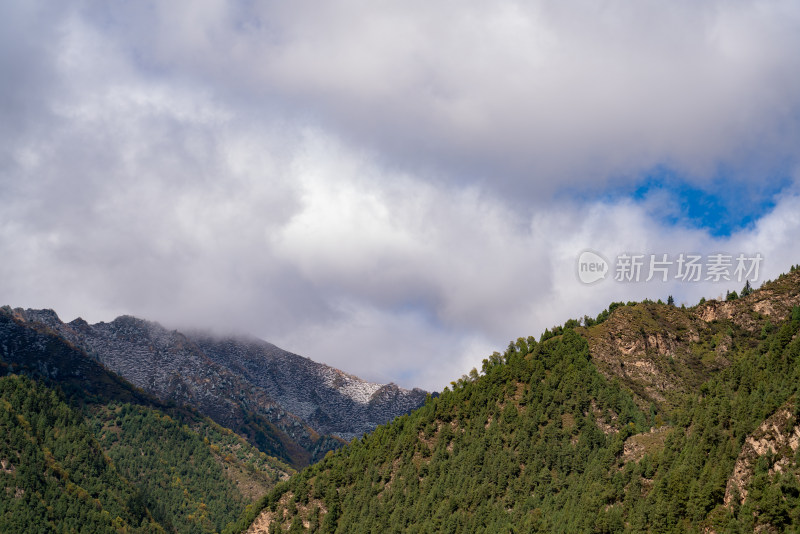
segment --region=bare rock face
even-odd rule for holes
[[[183,333],[166,329],[159,324],[128,316],[92,325],[81,319],[64,324],[52,310],[28,310],[16,309],[13,316],[32,327],[47,329],[84,351],[102,365],[162,400],[191,405],[217,422],[242,434],[266,452],[284,458],[298,467],[315,461],[347,441],[420,406],[425,400],[427,393],[419,389],[405,390],[393,384],[375,384],[281,349],[262,340],[242,337],[216,337],[204,332]]]
[[[417,408],[425,401],[426,393],[421,389],[405,390],[395,385],[371,383],[336,369],[288,352],[262,340],[251,338],[217,338],[201,333],[189,334],[192,341],[215,362],[259,388],[272,398],[277,399],[283,408],[298,416],[318,432],[325,434],[332,434],[347,440],[358,437],[397,416]]]
[[[635,398],[643,409],[647,409],[651,402],[661,406],[673,404],[684,394],[699,386],[710,373],[727,365],[724,347],[729,343],[723,332],[715,349],[698,344],[702,337],[708,337],[711,327],[702,319],[672,307],[650,303],[641,303],[634,306],[625,306],[617,308],[608,320],[597,327],[583,331],[589,343],[593,360],[601,372],[611,379],[618,378],[634,392]]]
[[[735,464],[734,471],[727,483],[724,500],[725,506],[730,506],[737,494],[740,502],[744,503],[747,496],[747,488],[753,476],[756,463],[759,457],[769,454],[774,456],[776,460],[770,470],[770,475],[780,471],[791,463],[800,443],[800,424],[793,415],[791,408],[793,402],[783,406],[761,424],[752,434],[747,437]]]
[[[767,322],[776,324],[786,319],[800,303],[800,270],[768,283],[748,296],[729,301],[711,300],[685,310],[666,305],[649,302],[617,307],[605,322],[595,327],[580,330],[589,342],[591,355],[600,372],[611,379],[617,379],[630,388],[640,406],[646,410],[651,402],[660,407],[674,405],[681,395],[694,391],[714,372],[729,365],[728,354],[735,343],[734,337],[752,337],[760,332]]]
[[[780,322],[788,316],[794,306],[800,305],[800,296],[793,281],[797,279],[798,275],[791,273],[769,284],[748,296],[731,301],[723,301],[711,300],[699,306],[696,311],[696,316],[706,323],[724,320],[729,320],[741,328],[753,332],[761,328],[764,318],[768,318],[775,322]]]
[[[726,319],[731,319],[734,312],[735,308],[732,302],[723,302],[714,300],[708,302],[698,310],[697,315],[700,319],[706,322],[716,321]]]

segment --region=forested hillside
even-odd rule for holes
[[[55,391],[24,377],[0,377],[0,465],[0,532],[47,532],[51,531],[74,532],[163,532],[143,504],[143,497],[134,485],[120,476],[103,452],[80,413],[66,404]]]
[[[288,465],[259,451],[246,440],[187,407],[161,402],[108,371],[81,351],[45,328],[29,328],[16,322],[8,313],[0,313],[0,332],[2,336],[0,366],[0,395],[2,483],[0,487],[0,532],[72,531],[91,532],[117,531],[218,532],[279,481],[294,472]]]
[[[44,327],[32,328],[1,312],[0,411],[0,532],[60,531],[91,532],[374,532],[382,530],[408,532],[782,532],[800,527],[800,268],[758,289],[688,308],[659,302],[615,303],[595,318],[586,317],[549,329],[538,338],[520,338],[436,396],[429,396],[421,408],[373,431],[299,473],[192,409],[157,400],[109,371],[82,351]]]
[[[0,532],[31,532],[59,525],[85,532],[123,531],[128,528],[134,531],[201,532],[219,532],[292,470],[260,452],[240,437],[208,420],[186,413],[169,415],[153,407],[126,403],[85,403],[82,409],[72,404],[57,390],[25,377],[13,375],[0,378],[0,460],[2,464],[0,479]]]
[[[114,403],[107,405],[94,405],[87,410],[88,422],[101,446],[118,472],[128,480],[133,481],[141,496],[143,504],[158,523],[170,532],[218,532],[248,505],[271,489],[291,469],[286,466],[276,471],[275,460],[254,449],[245,440],[207,420],[182,418],[178,420],[158,410],[142,406]]]
[[[482,369],[464,377],[412,414],[399,418],[278,485],[260,504],[261,513],[245,515],[236,527],[256,532],[304,531],[351,532],[407,531],[412,532],[720,532],[791,531],[800,528],[800,335],[800,270],[795,270],[745,297],[730,296],[726,302],[710,301],[688,309],[652,302],[614,306],[595,319],[573,321],[548,331],[538,340],[521,338],[504,352],[485,359]]]
[[[8,362],[37,367],[42,373],[52,374],[53,351],[63,355],[69,351],[81,353],[73,359],[95,376],[89,385],[90,390],[123,378],[162,402],[188,406],[244,437],[266,454],[277,457],[296,468],[305,467],[353,438],[421,405],[426,393],[420,389],[406,390],[394,384],[376,384],[281,349],[265,341],[247,336],[219,336],[203,331],[182,332],[167,329],[157,323],[129,316],[91,325],[79,318],[64,324],[53,310],[15,309],[4,305],[0,310],[0,345]],[[74,365],[61,369],[61,379],[76,373]]]

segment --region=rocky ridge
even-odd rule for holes
[[[794,410],[797,405],[794,401],[787,403],[767,419],[750,435],[746,438],[736,462],[733,473],[727,483],[724,498],[725,505],[730,507],[736,500],[738,505],[744,503],[748,493],[747,488],[753,477],[756,462],[762,457],[768,457],[770,461],[769,474],[780,473],[793,463],[794,458],[800,444],[800,424]]]
[[[303,357],[290,353],[264,341],[253,338],[231,337],[218,338],[203,332],[184,333],[167,329],[156,323],[129,316],[122,316],[108,323],[102,322],[91,325],[81,318],[64,324],[53,310],[27,310],[4,307],[2,312],[31,327],[48,330],[84,351],[102,365],[142,389],[165,401],[191,405],[220,424],[233,429],[267,452],[300,466],[313,462],[345,442],[421,405],[427,393],[419,389],[405,390],[393,384],[374,384]]]
[[[729,301],[709,300],[689,310],[648,302],[619,306],[603,324],[578,330],[587,338],[595,365],[608,379],[619,379],[632,391],[641,407],[647,409],[650,403],[666,408],[675,406],[685,394],[695,390],[716,371],[729,365],[727,354],[737,343],[752,343],[765,326],[779,323],[789,316],[793,307],[800,305],[800,292],[798,286],[800,270],[768,283],[748,296]]]
[[[436,531],[665,532],[794,532],[800,524],[800,280],[799,265],[745,296],[678,307],[660,302],[614,303],[595,320],[573,321],[535,338],[522,338],[484,362],[482,373],[471,372],[406,418],[399,419],[294,476],[259,502],[237,525],[248,532],[296,531],[400,531],[422,525]]]

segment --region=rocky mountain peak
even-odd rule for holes
[[[64,324],[53,310],[7,310],[33,328],[44,328],[82,350],[97,362],[162,400],[191,405],[214,420],[243,434],[264,450],[299,466],[315,460],[345,442],[421,405],[427,393],[418,389],[409,391],[392,384],[376,384],[281,349],[263,340],[245,336],[218,336],[202,331],[181,332],[167,329],[158,323],[126,315],[92,325],[80,318]]]

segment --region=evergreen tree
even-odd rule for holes
[[[255,510],[268,507],[276,518],[275,531],[300,528],[298,520],[329,532],[687,532],[797,531],[800,526],[800,453],[788,448],[781,453],[781,472],[774,469],[777,453],[758,462],[743,503],[724,504],[727,485],[743,446],[765,420],[782,409],[794,415],[779,426],[787,436],[794,432],[800,409],[800,306],[786,314],[772,313],[770,321],[748,311],[738,317],[703,320],[692,309],[669,310],[650,304],[611,304],[591,327],[584,316],[582,329],[572,322],[548,329],[538,342],[517,340],[501,355],[496,353],[484,360],[481,373],[474,373],[419,408],[306,469],[275,489]],[[590,341],[602,352],[602,343],[624,341],[638,331],[647,339],[653,332],[675,341],[670,355],[642,348],[640,355],[669,384],[650,396],[646,385],[627,374],[626,358],[613,351],[622,373],[609,370],[607,354],[589,352]],[[781,305],[796,302],[797,286],[785,295],[771,287]],[[317,508],[296,506],[305,496],[321,500]]]
[[[742,288],[740,296],[742,297],[746,297],[751,294],[752,294],[753,290],[749,280],[747,280],[743,288]]]

